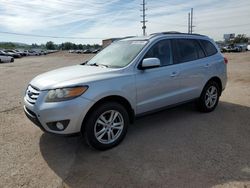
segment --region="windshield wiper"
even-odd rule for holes
[[[79,65],[85,65],[89,62],[87,61],[84,62]]]
[[[94,66],[103,66],[108,68],[109,66],[104,64],[100,64],[94,63],[93,64],[89,64],[87,65]]]

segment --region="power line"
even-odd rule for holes
[[[142,13],[142,16],[141,14],[142,18],[142,22],[141,20],[142,25],[143,35],[144,37],[146,34],[146,21],[147,23],[146,17],[145,10],[146,12],[145,4],[146,6],[145,0],[142,1],[144,2],[140,5],[142,5],[142,11],[141,9]]]
[[[10,32],[0,31],[0,33],[5,34],[15,35],[22,36],[34,37],[45,38],[57,38],[72,39],[103,39],[105,38],[91,37],[68,37],[58,36],[44,35],[30,34],[24,33],[20,33]]]

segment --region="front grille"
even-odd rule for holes
[[[35,88],[30,85],[29,85],[26,91],[25,99],[31,104],[35,104],[36,101],[40,93],[40,92],[39,90]]]

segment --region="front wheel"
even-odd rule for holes
[[[117,145],[122,141],[126,134],[129,122],[129,118],[128,113],[124,107],[121,104],[113,102],[111,102],[100,105],[93,110],[87,118],[86,124],[83,126],[85,126],[83,130],[84,136],[88,144],[89,145],[96,149],[101,150],[106,150],[111,148]]]
[[[197,105],[200,111],[205,112],[209,112],[213,111],[216,107],[218,103],[220,95],[221,92],[219,87],[216,81],[210,81],[204,88],[202,92],[200,97],[197,102]]]

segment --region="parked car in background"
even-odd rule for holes
[[[85,54],[87,54],[93,52],[89,49],[87,49],[82,52]]]
[[[3,56],[9,56],[7,53],[2,50],[0,50],[0,55]]]
[[[247,44],[234,44],[239,48],[239,52],[242,52],[247,51]]]
[[[39,56],[40,54],[40,53],[33,50],[28,50],[30,56]]]
[[[11,52],[19,54],[22,56],[26,56],[26,54],[18,50],[11,50]]]
[[[10,56],[2,55],[0,55],[0,63],[5,63],[14,62],[14,58]]]
[[[97,53],[101,50],[99,49],[94,49],[90,52],[96,54]]]
[[[135,116],[138,116],[178,104],[193,101],[197,104],[198,109],[203,112],[210,112],[215,109],[219,101],[221,94],[225,88],[227,80],[227,59],[223,57],[213,40],[204,35],[167,32],[165,33],[158,33],[145,37],[133,37],[114,42],[99,53],[86,63],[82,64],[58,69],[39,75],[28,84],[24,100],[24,111],[28,118],[46,132],[63,135],[81,133],[85,138],[88,144],[96,149],[105,150],[113,147],[119,144],[125,136],[129,125],[133,121]]]
[[[22,56],[27,56],[27,53],[24,52],[24,50],[15,50],[18,51],[20,53],[21,53]]]
[[[24,50],[23,53],[26,55],[24,56],[29,56],[30,54],[28,50]]]
[[[250,51],[250,45],[247,45],[247,50]]]
[[[221,52],[243,52],[247,50],[247,45],[245,44],[232,44],[225,46],[221,48]]]
[[[84,52],[81,50],[75,50],[75,53],[80,54]]]
[[[45,50],[40,51],[44,54],[42,55],[47,55],[49,53]]]
[[[4,52],[8,54],[8,55],[13,57],[16,58],[20,58],[23,56],[21,55],[20,54],[15,52],[16,51],[10,50],[4,50]]]

